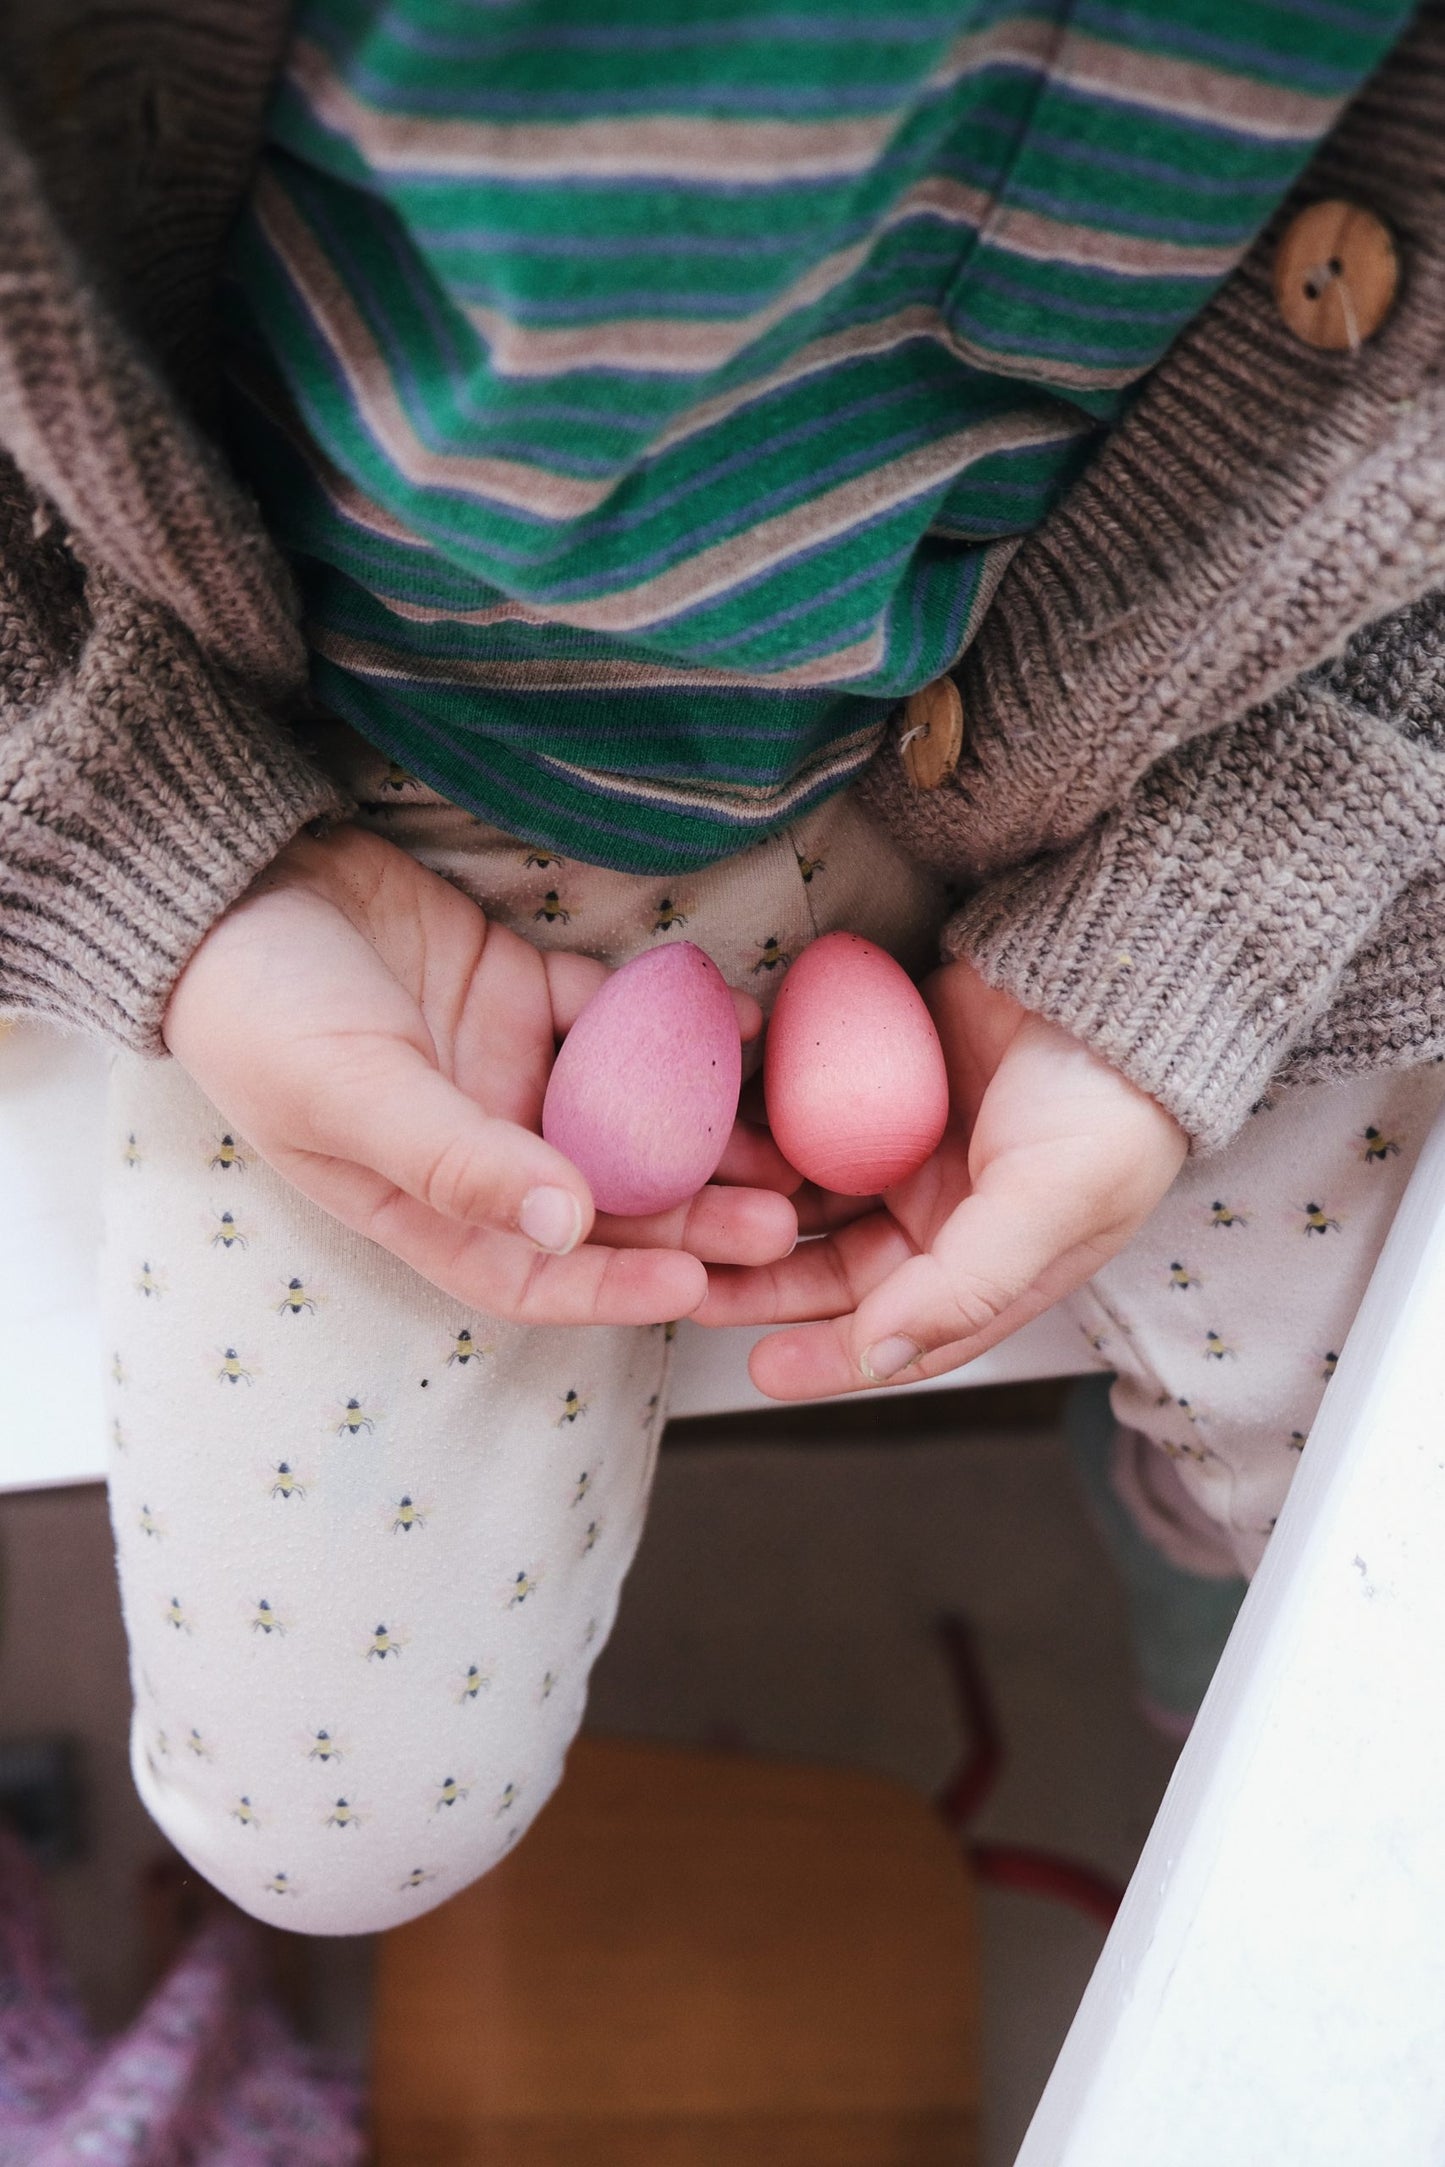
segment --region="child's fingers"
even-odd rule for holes
[[[869,1290],[883,1281],[915,1252],[900,1226],[885,1214],[877,1211],[822,1239],[803,1243],[785,1259],[750,1270],[724,1264],[710,1270],[707,1298],[695,1313],[696,1321],[709,1326],[762,1325],[850,1315]]]
[[[785,1196],[792,1196],[801,1188],[803,1178],[784,1157],[767,1129],[739,1120],[735,1124],[712,1180],[719,1183],[772,1189]]]
[[[620,1248],[652,1246],[685,1250],[706,1262],[745,1267],[763,1265],[788,1256],[797,1238],[796,1217],[790,1202],[773,1190],[708,1185],[677,1211],[648,1218],[632,1218],[599,1214],[594,1224],[593,1240]]]
[[[791,1197],[798,1216],[800,1236],[816,1236],[835,1230],[882,1209],[882,1200],[878,1197],[847,1196],[807,1183]]]
[[[758,1388],[778,1398],[813,1397],[939,1374],[986,1351],[1090,1277],[1125,1240],[1133,1225],[1118,1220],[1091,1187],[1040,1185],[1038,1168],[995,1165],[941,1227],[930,1250],[911,1256],[863,1295],[851,1314],[838,1310],[830,1321],[759,1343],[749,1365]]]
[[[589,1242],[567,1257],[545,1255],[526,1238],[440,1215],[369,1167],[309,1153],[287,1152],[271,1157],[279,1172],[336,1218],[382,1246],[468,1308],[507,1320],[532,1324],[654,1324],[689,1315],[705,1291],[706,1269],[697,1258],[673,1249],[618,1250]]]
[[[493,1117],[437,1070],[419,1049],[399,1039],[373,1037],[340,1050],[309,1093],[305,1143],[312,1150],[366,1167],[444,1219],[522,1233],[549,1252],[566,1253],[585,1239],[594,1215],[587,1181],[569,1160],[526,1127]]]

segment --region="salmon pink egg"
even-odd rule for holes
[[[914,1172],[930,1157],[942,1138],[948,1117],[948,1083],[943,1051],[926,1004],[907,973],[886,951],[861,936],[841,930],[812,941],[787,971],[768,1024],[764,1061],[764,1096],[772,1135],[788,1161],[811,1181],[843,1195],[878,1195]]]
[[[678,942],[641,954],[614,972],[582,1009],[558,1051],[544,1098],[542,1136],[584,1173],[599,1211],[638,1217],[671,1209],[694,1195],[714,1174],[734,1125],[741,1086],[741,1037],[732,995],[713,961],[692,942]]]

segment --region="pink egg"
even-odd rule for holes
[[[921,1166],[939,1145],[948,1119],[948,1083],[943,1051],[926,1004],[906,972],[882,948],[860,936],[840,930],[808,944],[786,974],[769,1020],[764,1061],[764,1093],[771,1134],[790,1163],[813,1182],[844,1195],[880,1194]]]
[[[559,1049],[545,1095],[541,1133],[585,1175],[599,1211],[637,1216],[668,1210],[694,1195],[714,1174],[736,1118],[741,1082],[741,1036],[731,992],[713,961],[692,942],[677,942],[638,956],[614,972],[583,1008]]]

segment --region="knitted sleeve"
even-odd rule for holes
[[[38,1015],[155,1057],[166,1051],[158,1028],[174,982],[211,925],[303,824],[353,809],[287,721],[304,688],[304,653],[293,619],[289,581],[248,506],[160,378],[94,293],[51,218],[30,160],[0,127],[0,880],[0,1015]]]
[[[1023,861],[986,881],[946,926],[942,949],[1080,1037],[1163,1104],[1187,1130],[1198,1156],[1228,1144],[1261,1095],[1359,1068],[1405,1064],[1445,1050],[1445,605],[1434,597],[1358,633],[1340,664],[1308,675],[1228,728],[1175,747],[1073,845]]]

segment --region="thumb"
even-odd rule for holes
[[[588,1236],[596,1212],[586,1180],[572,1162],[528,1128],[491,1115],[441,1074],[419,1049],[390,1039],[359,1068],[353,1063],[343,1081],[333,1072],[319,1102],[311,1102],[317,1147],[369,1167],[445,1218],[522,1234],[548,1253],[568,1254]]]
[[[1127,1242],[1153,1209],[1169,1182],[1120,1198],[1124,1183],[1108,1186],[1097,1150],[1085,1169],[1071,1151],[1013,1153],[991,1163],[970,1195],[950,1214],[927,1251],[904,1262],[861,1302],[844,1329],[856,1371],[870,1383],[905,1378],[918,1366],[921,1374],[938,1374],[986,1351],[1082,1284]],[[946,1361],[927,1359],[946,1351]]]

